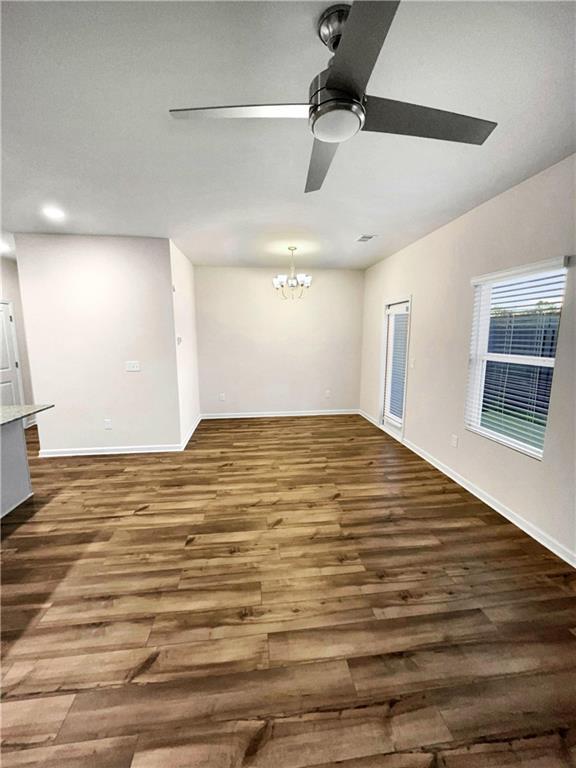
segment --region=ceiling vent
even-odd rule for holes
[[[357,242],[367,242],[371,240],[376,237],[376,235],[370,234],[362,234],[357,240]]]

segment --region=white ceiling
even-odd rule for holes
[[[315,20],[328,2],[4,2],[2,28],[4,229],[15,231],[170,236],[196,264],[277,265],[288,243],[301,245],[302,266],[363,268],[575,151],[575,4],[550,2],[405,2],[400,6],[367,92],[469,114],[498,122],[498,127],[483,147],[388,135],[360,134],[340,147],[322,191],[305,196],[303,191],[312,139],[304,120],[177,121],[169,117],[168,108],[236,103],[307,101],[309,81],[326,65],[329,54],[315,35]],[[45,202],[60,205],[69,215],[65,224],[48,224],[39,213]],[[355,242],[362,232],[379,235],[368,244]]]

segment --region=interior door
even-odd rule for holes
[[[401,430],[404,420],[406,379],[410,310],[409,300],[389,305],[386,308],[386,356],[384,406],[383,422]]]
[[[10,303],[6,301],[0,301],[0,405],[14,405],[22,403],[19,365],[17,355],[12,309]]]

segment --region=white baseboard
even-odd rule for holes
[[[210,413],[202,414],[202,419],[228,419],[251,418],[291,417],[310,416],[343,415],[355,415],[359,414],[358,409],[334,409],[330,410],[289,411],[251,412]]]
[[[180,445],[180,450],[184,450],[189,442],[200,423],[202,419],[202,415],[198,415],[194,423],[188,432],[186,437],[182,441]]]
[[[380,429],[396,439],[433,466],[493,509],[563,560],[572,566],[576,568],[576,551],[572,551],[542,530],[537,526],[533,524],[492,496],[426,451],[407,439],[400,440],[398,436],[389,431],[368,414],[361,410],[360,415]]]
[[[366,412],[362,410],[359,410],[358,413],[364,418],[375,426],[382,431],[399,442],[403,443],[403,439],[401,430],[395,430],[390,428],[385,424],[375,419]]]
[[[0,518],[3,518],[17,508],[22,504],[29,499],[34,495],[32,491],[18,502],[17,502],[9,508],[5,510],[0,513]]]
[[[380,429],[382,425],[375,419],[369,414],[361,409],[359,411],[359,415],[360,415],[365,419],[370,422],[375,426],[376,426]]]
[[[41,449],[38,454],[40,458],[59,457],[89,456],[94,455],[110,455],[131,454],[154,453],[177,452],[183,451],[194,433],[203,417],[199,415],[186,436],[180,444],[169,444],[126,446],[112,446],[90,447],[75,449]]]
[[[39,458],[103,455],[135,454],[165,452],[177,452],[183,449],[181,444],[160,444],[158,445],[145,445],[88,447],[75,449],[41,449],[38,454]]]

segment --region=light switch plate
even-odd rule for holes
[[[141,368],[140,365],[140,361],[134,360],[130,361],[126,361],[125,366],[126,373],[127,372],[140,372]]]

